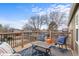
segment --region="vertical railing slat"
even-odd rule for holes
[[[12,37],[13,37],[13,43],[12,41],[13,44],[13,48],[14,46],[14,33]]]

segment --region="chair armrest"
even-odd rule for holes
[[[21,54],[15,51],[14,47],[13,49],[14,53],[13,52],[12,56],[21,56]]]
[[[13,51],[15,52],[12,53],[17,53],[13,47]]]

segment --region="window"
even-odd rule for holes
[[[78,34],[79,30],[78,32],[79,28],[79,24],[77,23],[79,23],[78,16],[78,12],[75,17],[75,21],[76,29],[76,41],[78,42],[79,41],[78,38]]]
[[[78,15],[76,15],[75,22],[76,20],[76,25],[78,25]]]
[[[76,41],[78,41],[78,29],[76,29]]]

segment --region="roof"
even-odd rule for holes
[[[69,19],[68,26],[69,26],[70,22],[71,24],[72,19],[76,12],[78,8],[79,4],[79,3],[74,3],[73,2],[72,7],[70,11]]]

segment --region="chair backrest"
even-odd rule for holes
[[[57,42],[59,42],[65,44],[66,44],[66,42],[67,36],[59,36],[57,40]]]
[[[45,41],[45,33],[40,33],[37,38],[38,41]]]
[[[0,40],[0,44],[1,46],[1,42]]]
[[[0,55],[9,54],[13,54],[14,52],[10,45],[8,43],[4,42],[0,45]]]

